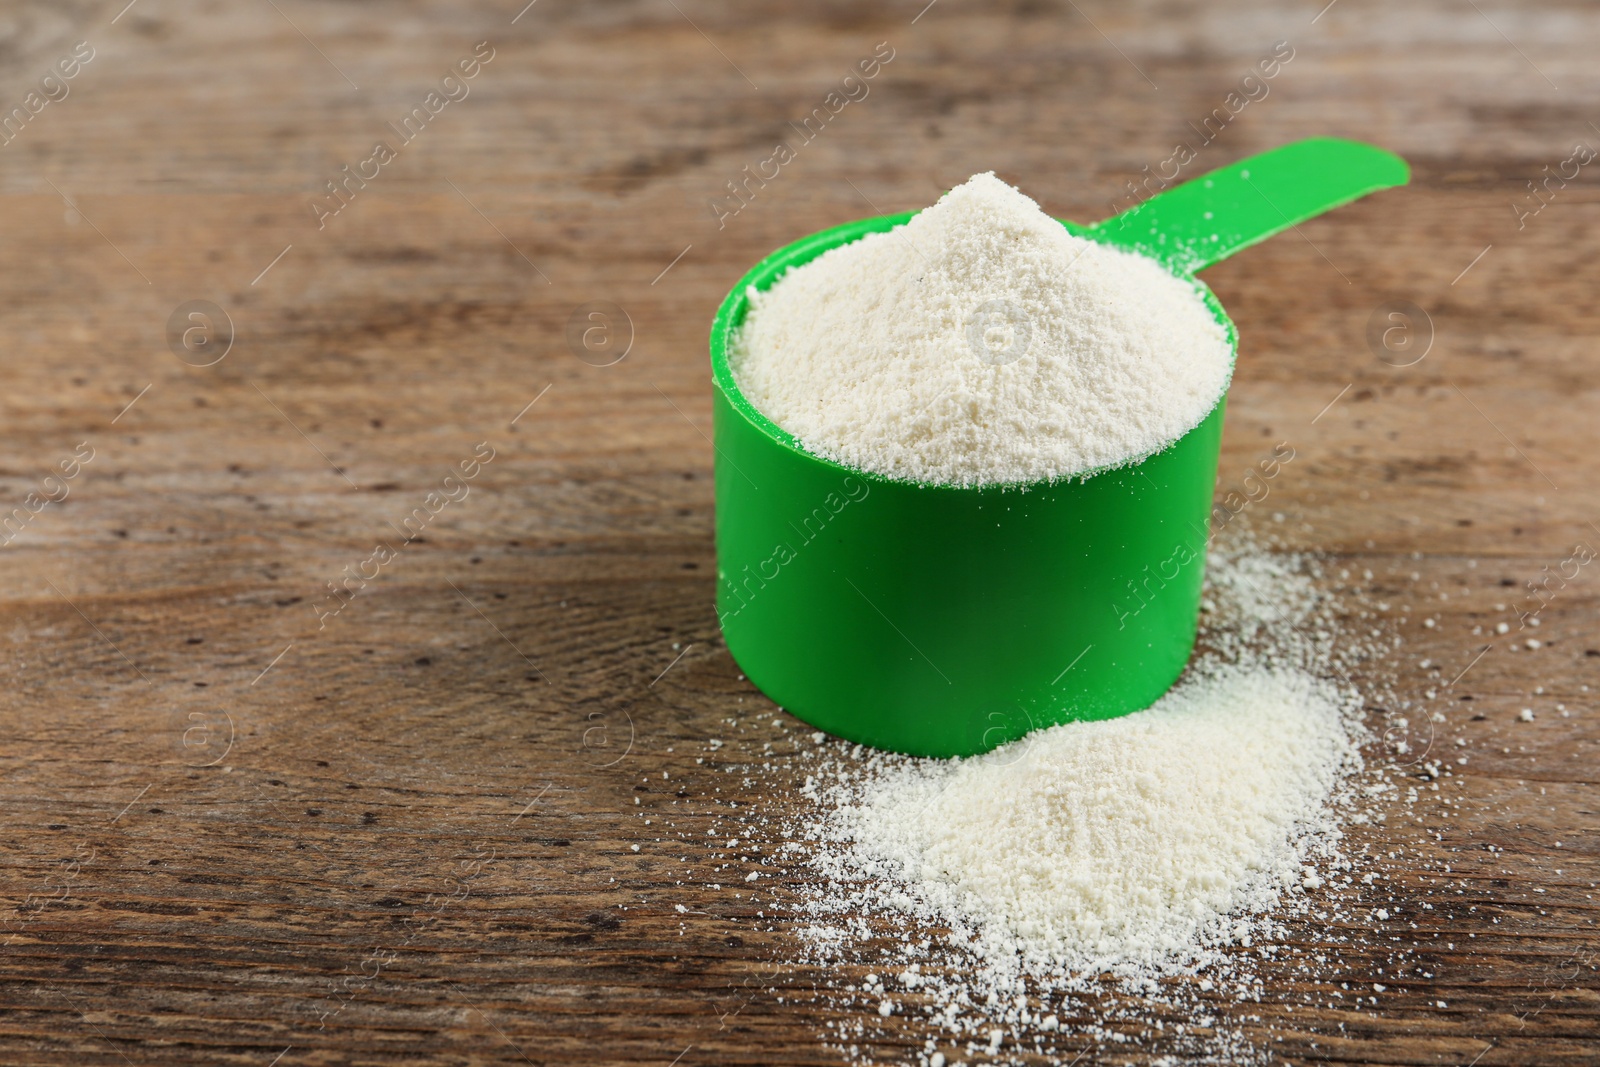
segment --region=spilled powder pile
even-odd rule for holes
[[[980,757],[957,762],[909,761],[885,767],[834,813],[836,834],[852,841],[850,864],[864,876],[905,880],[923,908],[974,928],[986,954],[1019,956],[1027,969],[1128,972],[1190,961],[1201,947],[1231,936],[1234,912],[1271,907],[1283,886],[1300,881],[1305,835],[1324,826],[1322,804],[1352,753],[1337,692],[1299,669],[1227,667],[1199,673],[1144,712],[1116,719],[1055,726]]]
[[[892,908],[910,919],[959,929],[988,966],[1004,973],[1157,975],[1182,972],[1216,958],[1216,949],[1242,937],[1239,917],[1268,911],[1309,877],[1310,857],[1338,835],[1328,801],[1342,777],[1358,767],[1359,698],[1327,677],[1338,672],[1334,630],[1310,581],[1292,562],[1248,550],[1212,553],[1202,650],[1176,686],[1150,709],[1115,719],[1054,725],[979,757],[943,761],[854,752],[853,766],[811,777],[806,794],[825,811],[816,864],[835,886],[853,886],[833,903]]]
[[[979,174],[893,231],[868,235],[788,272],[764,293],[751,289],[749,314],[733,346],[732,367],[738,386],[754,405],[813,453],[864,471],[925,483],[968,485],[1023,483],[1078,475],[1143,459],[1192,429],[1216,406],[1232,374],[1229,339],[1202,301],[1198,286],[1169,274],[1152,260],[1073,236],[1023,194],[990,174]]]
[[[1343,846],[1343,825],[1367,821],[1358,800],[1394,789],[1364,764],[1358,746],[1373,739],[1362,720],[1362,695],[1347,679],[1390,651],[1387,637],[1343,624],[1351,609],[1319,590],[1315,560],[1269,551],[1232,529],[1226,543],[1210,549],[1198,653],[1178,685],[1152,709],[1119,719],[1051,727],[977,758],[941,761],[898,756],[813,736],[815,748],[801,759],[806,781],[791,816],[745,822],[743,844],[806,876],[785,907],[798,931],[797,960],[837,977],[816,995],[842,1014],[823,1039],[855,1063],[904,1062],[902,1041],[915,1032],[925,1039],[917,1064],[1061,1062],[1128,1042],[1210,1062],[1267,1063],[1253,1008],[1273,981],[1339,972],[1344,964],[1321,948],[1302,956],[1302,921],[1340,941],[1324,924],[1366,921],[1329,908],[1329,892],[1348,892],[1355,869]]]
[[[997,754],[959,763],[885,755],[827,736],[771,707],[740,710],[722,721],[686,773],[672,772],[677,791],[634,793],[649,883],[629,887],[627,907],[670,908],[681,933],[720,957],[735,932],[746,939],[744,976],[708,1029],[767,1005],[804,1005],[822,1043],[846,1063],[937,1067],[1103,1063],[1263,1065],[1320,1059],[1329,1047],[1350,1048],[1347,1023],[1391,1010],[1435,1012],[1440,1026],[1464,1009],[1433,982],[1476,943],[1451,942],[1481,903],[1484,872],[1516,877],[1503,853],[1476,864],[1451,832],[1466,810],[1506,812],[1470,796],[1470,736],[1446,734],[1478,708],[1435,688],[1452,674],[1426,658],[1400,683],[1401,624],[1448,596],[1402,556],[1364,571],[1294,551],[1311,526],[1300,522],[1292,540],[1247,516],[1223,530],[1208,552],[1198,654],[1164,711],[1183,719],[1183,699],[1236,717],[1227,739],[1198,754],[1113,740],[1139,717],[1113,729],[1066,727],[1082,746],[1015,746],[1010,769]],[[1108,871],[1169,888],[1180,871],[1160,867],[1155,835],[1167,835],[1185,855],[1198,847],[1209,875],[1180,890],[1200,901],[1192,928],[1172,899],[1111,900],[1109,872],[1061,879],[1108,836],[1127,846],[1105,856]],[[1193,755],[1238,767],[1241,744],[1274,767],[1250,767],[1225,797],[1200,793],[1173,820],[1169,784],[1140,768],[1179,766],[1190,780],[1217,781]],[[948,811],[976,804],[1001,813],[978,842],[975,819],[956,831],[900,803],[890,786],[907,786]],[[1018,773],[1017,813],[1026,797],[1052,825],[1008,825],[1010,770]],[[1140,789],[1162,820],[1111,818],[1131,803]],[[1091,793],[1099,810],[1062,821],[1069,796]],[[1297,709],[1286,741],[1256,734],[1285,724],[1283,697]],[[1345,752],[1323,797],[1311,787],[1339,749]],[[1012,921],[1027,913],[1055,922],[1051,938]],[[1062,909],[1030,891],[1054,885],[1078,905]],[[677,869],[673,893],[659,896],[659,871]],[[1119,960],[1100,972],[1070,960]],[[1208,734],[1192,721],[1182,727],[1191,739]],[[1064,768],[1058,781],[1041,772],[1051,762]]]

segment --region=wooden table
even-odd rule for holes
[[[12,518],[3,552],[0,1061],[8,1064],[837,1063],[823,1026],[849,1014],[807,993],[833,975],[798,963],[788,921],[757,923],[702,861],[687,876],[652,815],[693,836],[733,810],[795,811],[793,762],[747,771],[809,737],[739,676],[715,625],[706,330],[718,299],[754,259],[796,236],[845,219],[921,206],[974,171],[994,168],[1060,216],[1091,220],[1195,131],[1281,39],[1294,57],[1202,150],[1192,173],[1303,135],[1375,140],[1412,160],[1416,182],[1303,226],[1207,274],[1244,336],[1221,465],[1225,483],[1280,439],[1298,452],[1271,492],[1284,546],[1324,552],[1341,593],[1388,602],[1399,691],[1447,714],[1436,744],[1472,754],[1450,784],[1461,805],[1356,828],[1351,847],[1396,853],[1384,899],[1405,898],[1432,976],[1391,977],[1375,1004],[1306,1008],[1302,995],[1381,983],[1386,949],[1307,928],[1346,968],[1335,983],[1283,970],[1256,1005],[1215,1004],[1277,1063],[1568,1064],[1600,1062],[1596,745],[1600,738],[1594,568],[1582,566],[1541,612],[1540,649],[1511,651],[1525,583],[1599,541],[1594,376],[1595,168],[1527,190],[1600,137],[1599,12],[1580,4],[1156,3],[714,4],[701,0],[449,4],[117,1],[9,5],[0,104],[21,108],[0,151],[0,263],[8,328],[0,484]],[[770,181],[729,194],[883,42],[893,57]],[[1407,300],[1431,317],[1432,347],[1419,363],[1380,362],[1365,339],[1375,307]],[[927,1035],[913,1019],[882,1027],[876,1059],[911,1063]],[[1149,1063],[1172,1049],[1152,1030],[1082,1061]]]

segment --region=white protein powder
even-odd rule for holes
[[[1322,805],[1352,754],[1337,692],[1299,669],[1219,667],[1190,678],[1146,711],[1114,719],[1055,726],[985,755],[965,760],[904,762],[871,779],[837,815],[840,835],[853,841],[854,866],[916,885],[922,906],[975,929],[992,957],[1019,953],[1027,971],[1064,967],[1077,972],[1124,972],[1190,963],[1201,946],[1227,940],[1235,914],[1271,906],[1284,886],[1299,882],[1304,834],[1323,820]]]
[[[1152,708],[1119,719],[1052,726],[984,755],[962,760],[920,759],[814,738],[799,758],[807,773],[798,808],[767,826],[779,856],[793,856],[811,872],[793,904],[803,958],[838,973],[818,998],[847,1015],[826,1037],[852,1063],[871,1063],[915,1033],[950,1062],[1065,1063],[1127,1043],[1189,1062],[1276,1063],[1252,1013],[1275,981],[1345,976],[1347,963],[1322,947],[1304,948],[1288,923],[1316,921],[1325,940],[1360,943],[1368,912],[1355,906],[1374,874],[1352,887],[1353,857],[1344,847],[1344,827],[1369,821],[1355,806],[1391,790],[1386,768],[1364,764],[1360,746],[1375,739],[1362,720],[1365,702],[1393,698],[1347,680],[1391,651],[1390,637],[1373,628],[1346,629],[1349,606],[1317,588],[1318,564],[1304,557],[1265,551],[1240,530],[1230,530],[1225,544],[1210,546],[1199,648],[1183,679]],[[876,1008],[890,997],[902,1029],[879,1026]]]
[[[1271,526],[1253,534],[1246,516],[1209,546],[1199,645],[1184,679],[1158,706],[1125,719],[1053,727],[973,760],[931,760],[886,753],[830,737],[773,709],[740,712],[705,741],[699,807],[639,808],[659,859],[680,863],[679,931],[721,941],[731,927],[775,937],[783,961],[760,979],[779,1004],[813,1004],[822,1042],[850,1064],[1218,1063],[1265,1066],[1282,1062],[1275,1031],[1337,1035],[1353,1009],[1415,994],[1437,963],[1439,931],[1418,930],[1423,908],[1450,922],[1466,911],[1472,882],[1430,829],[1404,829],[1431,808],[1446,820],[1460,816],[1459,764],[1440,755],[1453,694],[1418,700],[1393,686],[1398,637],[1375,590],[1403,586],[1412,561],[1397,559],[1378,582],[1297,552]],[[749,782],[804,781],[795,791],[731,803],[721,794],[734,775]]]
[[[1192,429],[1216,406],[1231,378],[1231,345],[1196,288],[1150,259],[1073,236],[1022,193],[988,173],[976,175],[902,226],[838,247],[785,274],[765,292],[749,289],[750,309],[730,353],[735,382],[752,403],[811,452],[853,468],[908,481],[969,486],[1026,483],[1086,474],[1144,459]]]

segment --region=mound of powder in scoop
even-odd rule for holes
[[[731,352],[734,377],[746,398],[811,452],[863,471],[916,482],[967,485],[1022,483],[1078,475],[1143,459],[1192,429],[1215,407],[1232,373],[1230,345],[1193,284],[1171,275],[1151,259],[1072,236],[1028,197],[989,173],[975,176],[902,226],[840,246],[785,274],[765,292],[749,291],[750,308]]]

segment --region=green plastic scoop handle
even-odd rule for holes
[[[1151,256],[1184,274],[1193,274],[1286,229],[1373,192],[1407,184],[1410,169],[1400,157],[1369,144],[1334,138],[1313,138],[1295,142],[1237,162],[1157,194],[1133,208],[1088,228],[1101,240]]]

